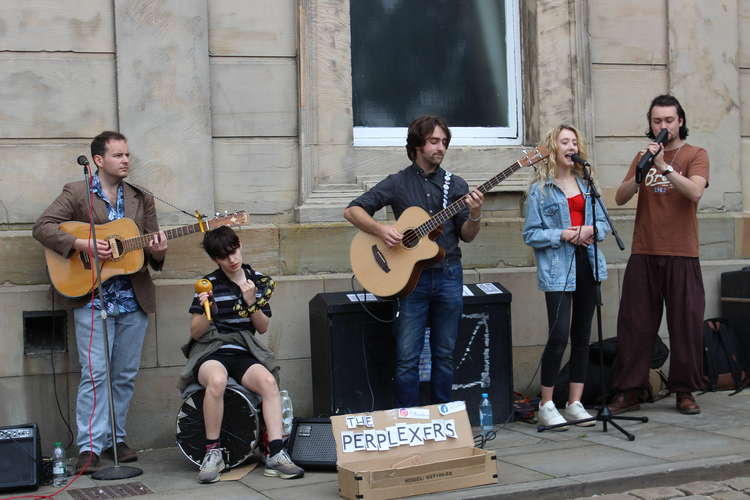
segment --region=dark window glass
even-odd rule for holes
[[[350,0],[354,127],[404,127],[414,118],[423,114],[438,114],[446,117],[451,127],[509,127],[508,102],[505,2],[501,0]]]

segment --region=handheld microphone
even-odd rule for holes
[[[572,161],[585,167],[589,167],[591,166],[589,162],[583,159],[576,153],[575,153],[570,156],[570,158]]]
[[[200,293],[204,292],[209,293],[212,291],[212,286],[211,282],[207,279],[203,278],[198,280],[195,284],[194,288],[196,293]],[[210,321],[212,321],[210,300],[206,300],[203,304],[206,318]]]
[[[77,159],[77,163],[82,166],[87,166],[89,165],[89,161],[85,155],[80,155]]]
[[[648,150],[647,150],[640,159],[636,168],[635,179],[635,183],[641,183],[646,172],[653,163],[654,158],[658,152],[655,154]],[[654,142],[660,145],[659,151],[661,150],[661,146],[666,140],[668,135],[668,131],[666,128],[662,128]]]

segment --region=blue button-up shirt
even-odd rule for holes
[[[124,313],[135,312],[140,308],[136,299],[129,276],[115,276],[104,282],[102,288],[103,297],[106,304],[106,311],[108,315],[116,315]],[[117,193],[117,200],[114,206],[111,204],[103,190],[98,173],[94,173],[92,181],[92,189],[95,195],[103,200],[108,210],[108,220],[111,221],[125,217],[124,200],[124,190],[122,184],[119,185]],[[98,310],[102,309],[100,300],[97,293],[94,302],[94,308]]]

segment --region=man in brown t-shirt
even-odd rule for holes
[[[688,134],[685,112],[677,99],[669,95],[660,95],[652,101],[647,116],[649,127],[647,134],[653,141],[664,127],[669,131],[663,146],[653,142],[635,156],[615,198],[618,206],[626,203],[639,192],[631,255],[625,271],[617,327],[618,351],[613,372],[612,386],[617,392],[609,407],[614,414],[639,408],[639,395],[648,385],[648,373],[651,356],[665,305],[670,339],[671,357],[668,388],[676,394],[676,407],[682,414],[698,414],[701,410],[691,393],[701,388],[703,375],[702,354],[702,327],[705,299],[699,259],[697,205],[708,185],[709,163],[707,151],[684,142]],[[648,149],[654,156],[653,163],[639,185],[636,181],[636,166]]]

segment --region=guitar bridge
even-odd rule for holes
[[[390,269],[384,255],[382,253],[377,246],[378,245],[372,244],[372,250],[373,256],[376,262],[381,269],[386,273],[390,272]]]
[[[112,260],[114,261],[118,260],[122,257],[124,253],[124,249],[119,236],[117,235],[112,235],[106,240],[109,244],[112,251]]]

